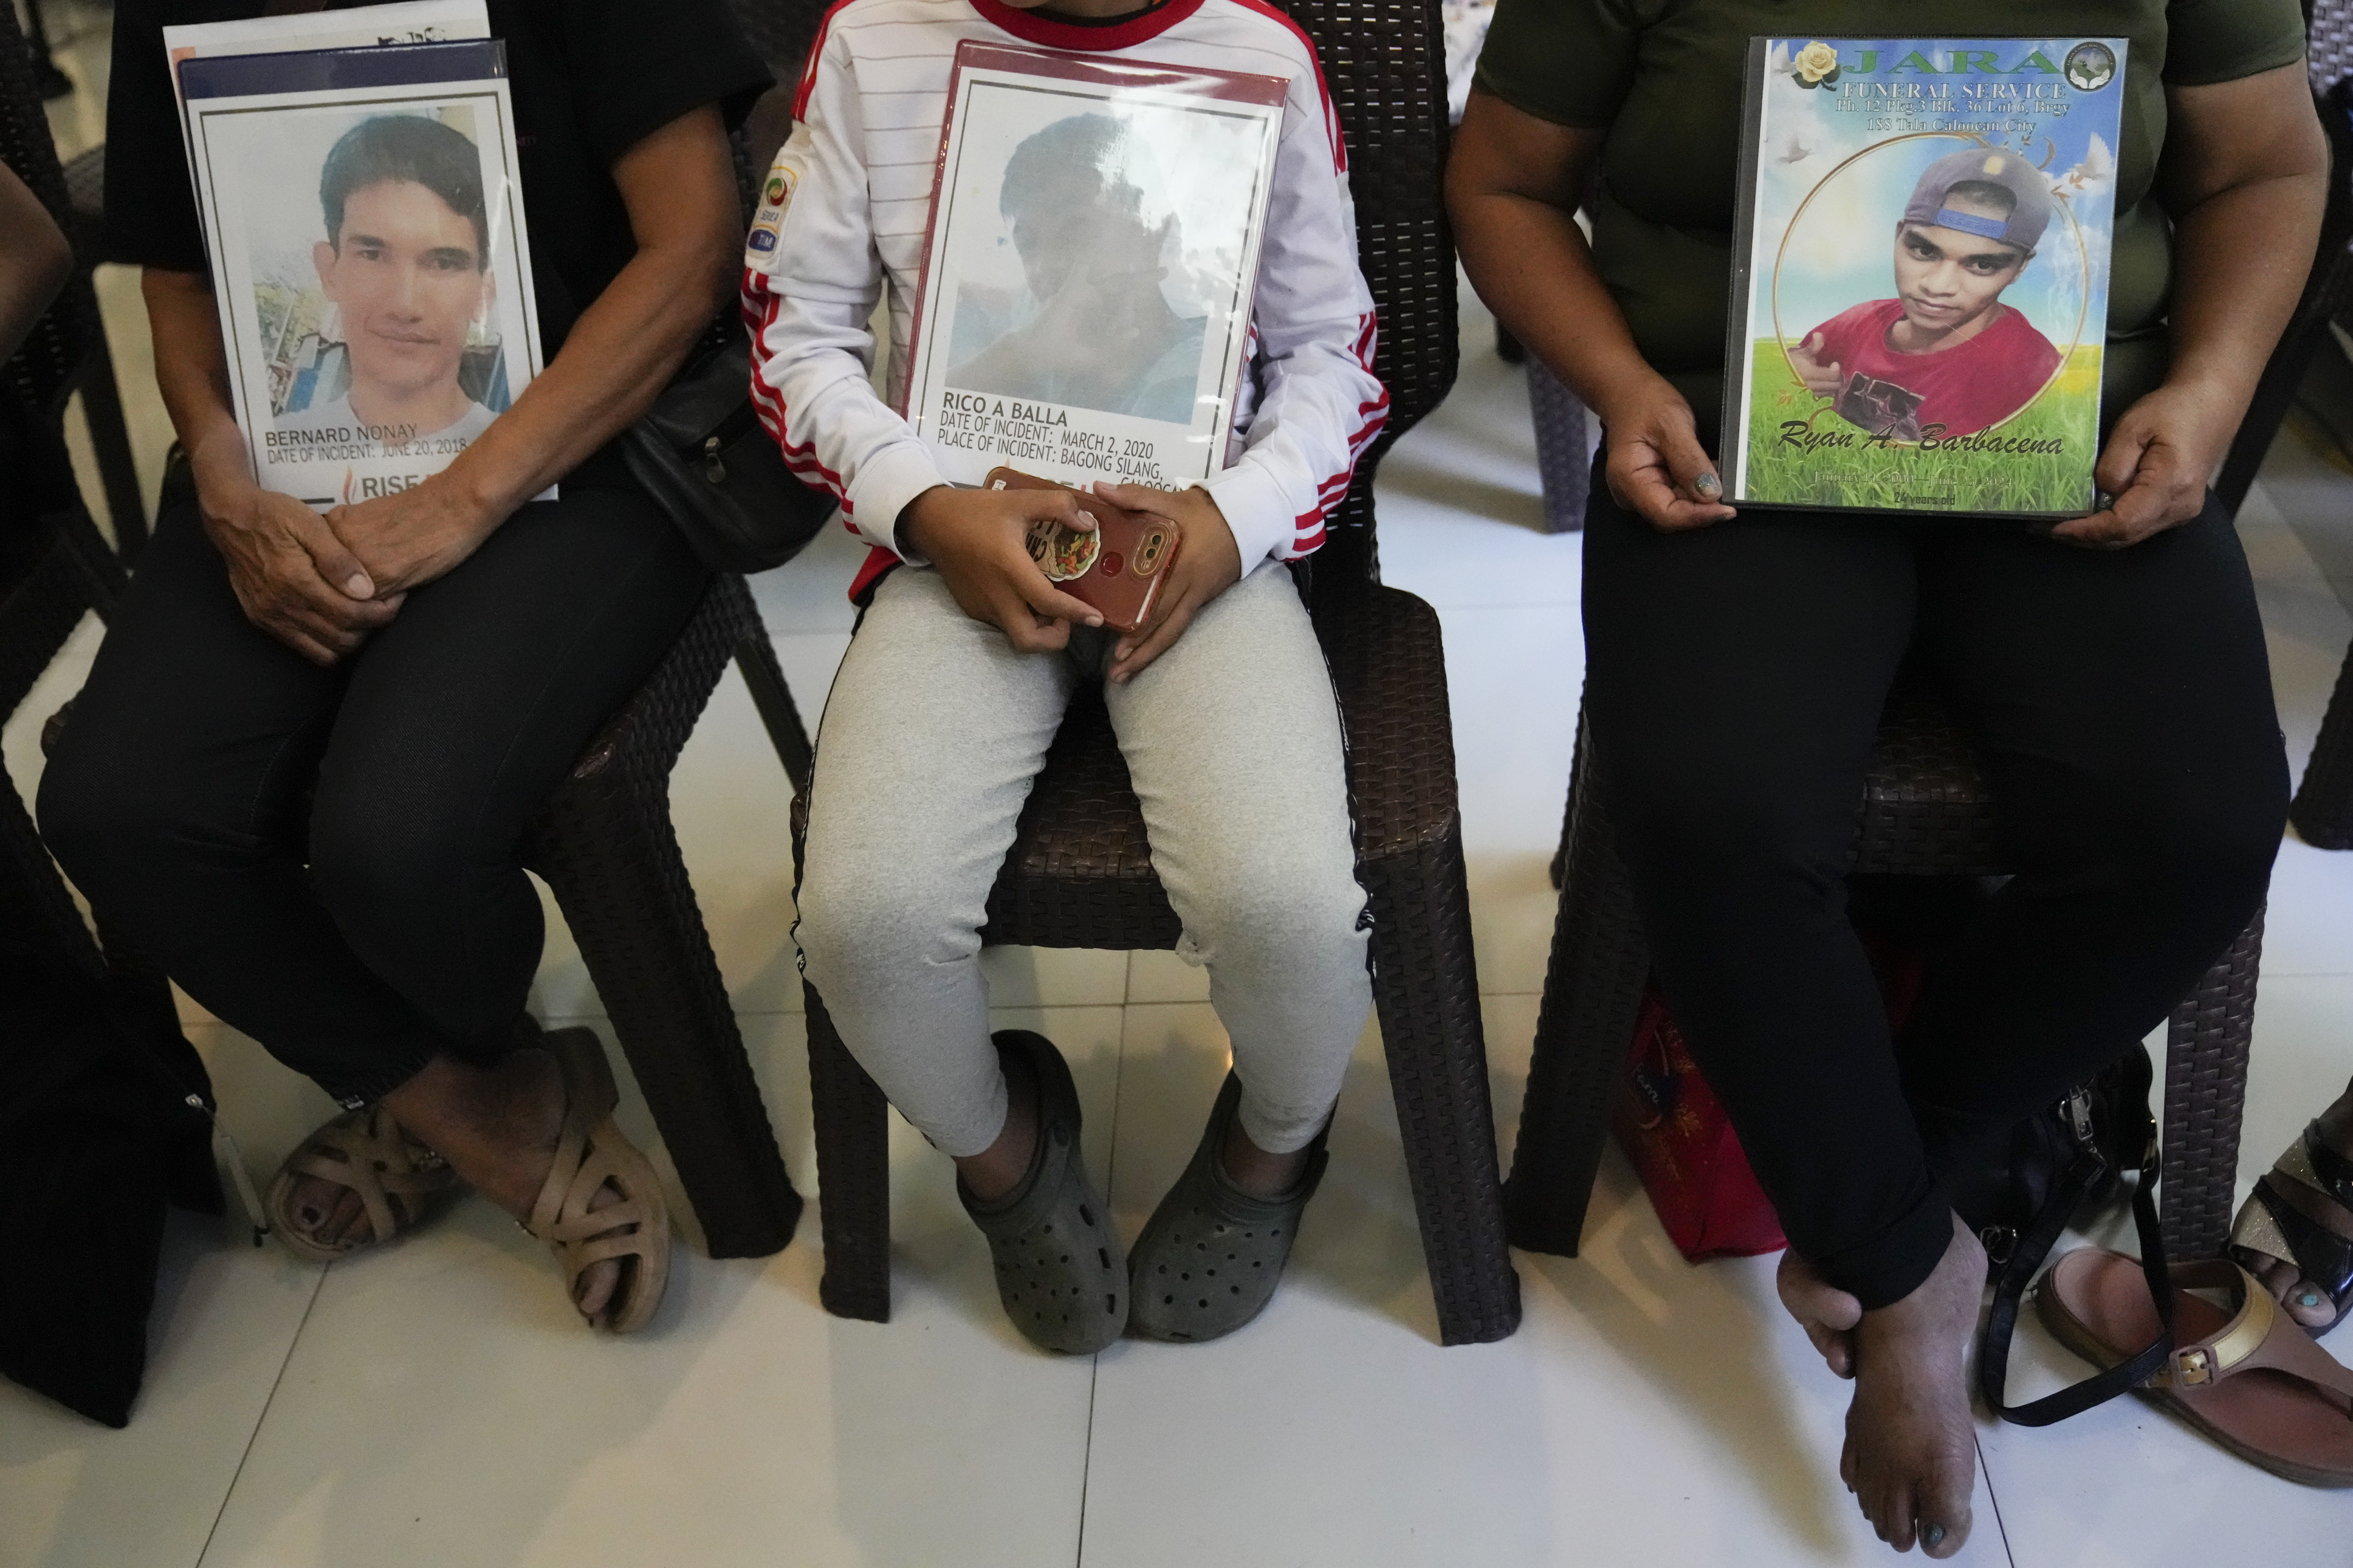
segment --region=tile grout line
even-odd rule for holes
[[[202,1568],[243,1470],[285,1375],[325,1281],[327,1267],[321,1267],[301,1319],[288,1342],[284,1356],[228,1483],[193,1568]]]
[[[1978,1436],[1973,1432],[1972,1440],[1977,1452],[1979,1472],[1985,1479],[1989,1500],[1992,1507],[1996,1527],[2000,1537],[2005,1558],[2013,1568],[2018,1568],[2018,1562],[2007,1532],[2006,1521],[2003,1518],[1988,1457]]]
[[[1082,1480],[1073,1568],[1082,1568],[1088,1490],[1091,1479],[1092,1428],[1101,1364],[1101,1352],[1091,1358],[1089,1396],[1086,1430],[1082,1445]],[[1115,1060],[1112,1123],[1106,1149],[1106,1190],[1103,1196],[1106,1221],[1110,1219],[1111,1191],[1115,1184],[1115,1165],[1120,1118],[1119,1085],[1124,1077],[1125,1034],[1124,1003],[1120,1007],[1123,1016]],[[1128,966],[1133,969],[1133,953]]]

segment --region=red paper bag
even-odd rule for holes
[[[1654,984],[1646,988],[1613,1117],[1613,1131],[1633,1164],[1670,1237],[1688,1260],[1773,1252],[1788,1246],[1776,1213],[1759,1186],[1726,1113],[1689,1055],[1681,1031]],[[1900,1029],[1918,995],[1925,966],[1919,953],[1866,932],[1863,939],[1888,1007],[1892,1026]]]
[[[1688,1260],[1778,1251],[1787,1245],[1776,1214],[1760,1188],[1725,1112],[1691,1059],[1679,1028],[1654,985],[1645,993],[1613,1118],[1613,1131],[1633,1163],[1670,1238]]]

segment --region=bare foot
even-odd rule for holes
[[[482,1068],[441,1057],[384,1099],[402,1124],[447,1159],[461,1178],[519,1220],[528,1220],[552,1166],[567,1110],[562,1079],[552,1054],[541,1047],[513,1049],[493,1068]],[[622,1260],[607,1259],[584,1269],[574,1289],[575,1307],[593,1324],[599,1322],[620,1280]],[[621,1195],[607,1183],[588,1203],[592,1212],[619,1203]]]
[[[1966,1349],[1975,1331],[1986,1272],[1985,1252],[1974,1234],[1955,1216],[1953,1239],[1930,1278],[1897,1303],[1863,1312],[1852,1335],[1857,1388],[1848,1415],[1841,1474],[1881,1539],[1904,1552],[1917,1542],[1931,1559],[1957,1553],[1969,1533],[1976,1451],[1965,1369]]]
[[[1013,1191],[1027,1177],[1037,1142],[1039,1128],[1038,1091],[1035,1079],[1026,1058],[1018,1052],[999,1051],[999,1061],[1007,1084],[1008,1108],[1006,1121],[995,1142],[980,1153],[955,1159],[959,1176],[971,1194],[982,1203],[990,1203]]]
[[[1219,1163],[1229,1179],[1244,1192],[1255,1197],[1274,1198],[1285,1195],[1295,1186],[1309,1160],[1312,1143],[1296,1151],[1275,1155],[1259,1148],[1244,1131],[1239,1116],[1232,1120],[1219,1153]]]
[[[2316,1331],[2332,1326],[2337,1311],[2324,1284],[2307,1279],[2294,1261],[2251,1247],[2233,1244],[2229,1253],[2264,1286],[2294,1321]],[[2279,1183],[2286,1202],[2319,1225],[2343,1233],[2350,1216],[2325,1191],[2303,1182]],[[2353,1158],[2353,1085],[2316,1120],[2321,1142],[2339,1152]],[[2292,1166],[2305,1163],[2300,1145],[2286,1157]]]
[[[1784,1252],[1777,1274],[1777,1289],[1786,1310],[1799,1322],[1832,1373],[1842,1379],[1854,1377],[1854,1332],[1863,1312],[1857,1298],[1827,1283],[1792,1249]]]

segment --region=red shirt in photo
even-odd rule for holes
[[[1835,362],[1849,380],[1857,373],[1902,386],[1923,399],[1915,416],[1923,429],[1941,424],[1943,438],[1973,434],[2016,413],[2048,383],[2063,361],[2059,351],[2015,309],[1996,302],[1999,318],[1968,341],[1948,350],[1906,353],[1889,347],[1887,332],[1903,316],[1902,300],[1892,299],[1856,305],[1813,330],[1823,340],[1814,357],[1826,365]]]

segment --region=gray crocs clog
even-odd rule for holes
[[[989,1243],[1001,1301],[1010,1320],[1026,1337],[1046,1351],[1069,1354],[1092,1354],[1120,1339],[1127,1322],[1129,1291],[1123,1251],[1104,1205],[1085,1173],[1081,1153],[1081,1109],[1068,1068],[1052,1043],[1034,1032],[1002,1031],[993,1037],[1001,1052],[1018,1055],[1029,1065],[1038,1098],[1039,1137],[1029,1170],[1020,1184],[1002,1198],[982,1204],[958,1181],[958,1196]]]
[[[1219,1156],[1240,1099],[1240,1080],[1229,1073],[1193,1160],[1154,1213],[1135,1246],[1130,1268],[1134,1302],[1128,1325],[1141,1338],[1182,1342],[1211,1341],[1251,1321],[1271,1300],[1293,1244],[1301,1215],[1320,1183],[1327,1163],[1324,1131],[1309,1145],[1307,1167],[1289,1192],[1278,1198],[1262,1198],[1242,1191],[1226,1175]]]

